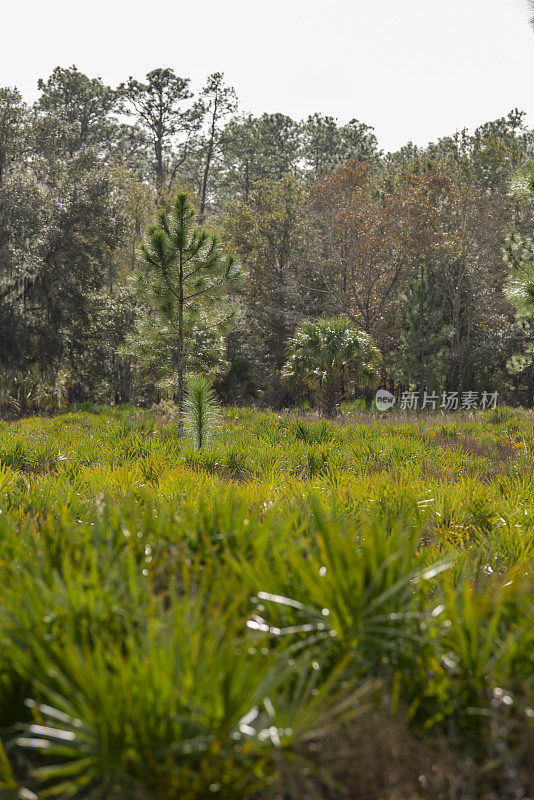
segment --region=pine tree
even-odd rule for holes
[[[188,381],[184,407],[184,432],[192,441],[196,449],[201,450],[213,440],[218,424],[218,405],[215,393],[209,381],[203,376],[198,375],[191,377]]]
[[[514,229],[506,239],[503,251],[504,260],[510,269],[510,274],[505,291],[506,296],[516,309],[518,316],[526,318],[534,318],[534,241],[530,236],[526,236]],[[531,166],[532,174],[529,179],[534,182],[534,171]],[[530,197],[534,196],[534,189],[530,188]]]
[[[404,321],[401,336],[401,357],[400,366],[402,378],[416,385],[421,392],[427,389],[434,390],[443,385],[447,371],[447,360],[449,345],[453,332],[452,326],[446,325],[444,299],[425,267],[421,267],[419,278],[409,283],[402,299]]]
[[[219,145],[222,132],[220,128],[221,120],[237,110],[237,97],[234,89],[224,84],[224,77],[222,73],[213,73],[209,77],[206,85],[202,92],[202,107],[208,122],[208,133],[205,143],[204,165],[201,190],[200,220],[203,221],[208,194],[208,185],[212,161]]]
[[[200,123],[199,110],[197,106],[190,106],[189,102],[193,96],[189,88],[190,79],[177,76],[172,69],[157,68],[146,75],[146,83],[140,82],[131,77],[117,89],[125,101],[125,111],[136,116],[138,123],[147,134],[152,145],[154,157],[154,170],[158,195],[162,194],[167,174],[175,172],[169,168],[172,157],[172,145],[176,146],[176,137],[185,137],[186,142],[192,134],[196,132]]]
[[[174,331],[177,369],[177,400],[181,412],[183,407],[184,390],[185,340],[194,330],[199,318],[206,315],[210,308],[214,308],[214,320],[220,320],[220,308],[216,308],[218,302],[238,278],[238,268],[233,256],[224,252],[218,237],[197,225],[195,210],[186,193],[179,193],[169,212],[162,208],[157,212],[156,221],[148,227],[145,241],[141,248],[141,255],[148,269],[146,273],[136,272],[135,281],[139,294],[152,311],[154,331],[161,329],[163,337],[167,335],[169,330]]]
[[[523,342],[522,352],[514,354],[507,362],[507,369],[511,375],[522,376],[527,387],[527,406],[532,407],[534,396],[534,242],[532,238],[514,229],[506,239],[503,251],[504,261],[511,270],[505,289],[505,295],[516,311],[516,326],[521,335]],[[531,163],[521,171],[516,173],[513,188],[514,194],[521,195],[531,200],[534,196],[534,170]]]

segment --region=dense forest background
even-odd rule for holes
[[[317,113],[300,122],[280,114],[242,115],[234,91],[219,72],[194,96],[189,82],[169,69],[155,69],[141,82],[131,78],[115,90],[75,69],[57,67],[49,78],[39,81],[40,97],[29,107],[16,89],[0,88],[0,411],[7,414],[61,408],[75,402],[152,404],[175,393],[176,349],[173,331],[160,325],[133,280],[145,269],[138,250],[157,208],[166,208],[181,190],[195,203],[199,222],[237,256],[241,278],[214,308],[199,300],[188,307],[186,370],[210,375],[222,401],[287,407],[309,401],[306,388],[281,379],[288,339],[304,319],[343,316],[371,338],[381,355],[377,383],[396,393],[413,386],[439,390],[498,391],[510,404],[534,405],[531,323],[517,316],[504,291],[515,250],[532,246],[529,235],[534,225],[531,192],[511,191],[512,179],[533,155],[534,137],[517,110],[470,133],[464,130],[421,149],[409,143],[396,153],[381,153],[372,128],[355,119],[344,125]]]

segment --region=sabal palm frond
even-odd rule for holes
[[[345,382],[367,385],[374,377],[379,358],[378,351],[367,334],[355,328],[347,318],[339,317],[304,321],[287,344],[288,358],[281,375],[287,380],[300,380],[307,384],[314,390],[322,394],[324,409],[327,414],[335,413],[336,403],[340,400],[341,390]]]
[[[117,799],[148,795],[179,800],[203,800],[216,792],[216,797],[238,800],[266,785],[275,772],[280,751],[292,746],[302,736],[321,735],[335,719],[344,720],[359,711],[362,687],[341,685],[335,672],[323,679],[305,660],[289,659],[286,648],[256,646],[241,622],[235,604],[221,610],[219,599],[200,591],[198,597],[174,600],[165,624],[156,625],[141,639],[84,647],[47,648],[35,643],[36,657],[50,666],[48,677],[37,686],[44,703],[28,702],[35,718],[17,744],[28,752],[41,754],[31,777],[47,797],[102,797],[112,790]]]
[[[250,627],[279,637],[294,636],[306,647],[325,646],[328,642],[345,653],[352,652],[360,666],[376,667],[387,662],[393,664],[410,657],[411,647],[422,639],[424,585],[450,566],[447,560],[426,565],[418,554],[421,521],[402,515],[386,524],[378,517],[362,530],[356,532],[326,517],[318,502],[313,499],[315,537],[305,536],[301,547],[287,548],[283,541],[273,543],[272,561],[252,564],[236,559],[236,570],[251,588],[256,587],[256,612],[248,623]]]
[[[309,320],[301,324],[288,344],[289,356],[283,371],[285,377],[294,377],[303,379],[312,386],[320,386],[330,378],[345,373],[357,379],[365,379],[376,362],[378,355],[367,334],[356,329],[347,319],[341,317],[316,320]]]

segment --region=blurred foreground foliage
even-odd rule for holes
[[[25,798],[265,798],[515,798],[534,793],[534,729],[534,430],[532,413],[501,408],[481,414],[419,419],[346,413],[336,421],[227,409],[216,441],[199,449],[180,435],[174,417],[120,407],[0,423],[0,732],[0,797]]]

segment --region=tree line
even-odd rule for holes
[[[189,81],[168,69],[153,69],[142,82],[131,78],[114,89],[74,68],[58,68],[39,84],[40,98],[29,106],[15,88],[0,89],[0,404],[3,411],[20,413],[82,401],[154,403],[165,397],[182,398],[184,373],[209,375],[222,401],[286,407],[314,400],[310,380],[288,380],[288,343],[313,320],[343,320],[375,350],[373,381],[395,393],[411,388],[436,391],[498,391],[509,403],[534,405],[531,315],[519,312],[510,289],[510,270],[532,265],[533,202],[529,182],[533,137],[518,110],[469,132],[464,130],[421,148],[409,143],[394,154],[380,152],[373,128],[355,119],[346,124],[317,113],[300,122],[278,113],[255,116],[240,113],[236,93],[217,72],[196,95]],[[193,270],[182,298],[176,295],[176,273],[169,273],[169,248],[185,248]],[[192,238],[180,242],[164,227],[176,218],[177,202],[187,203]],[[360,391],[340,371],[336,395],[349,399]]]

